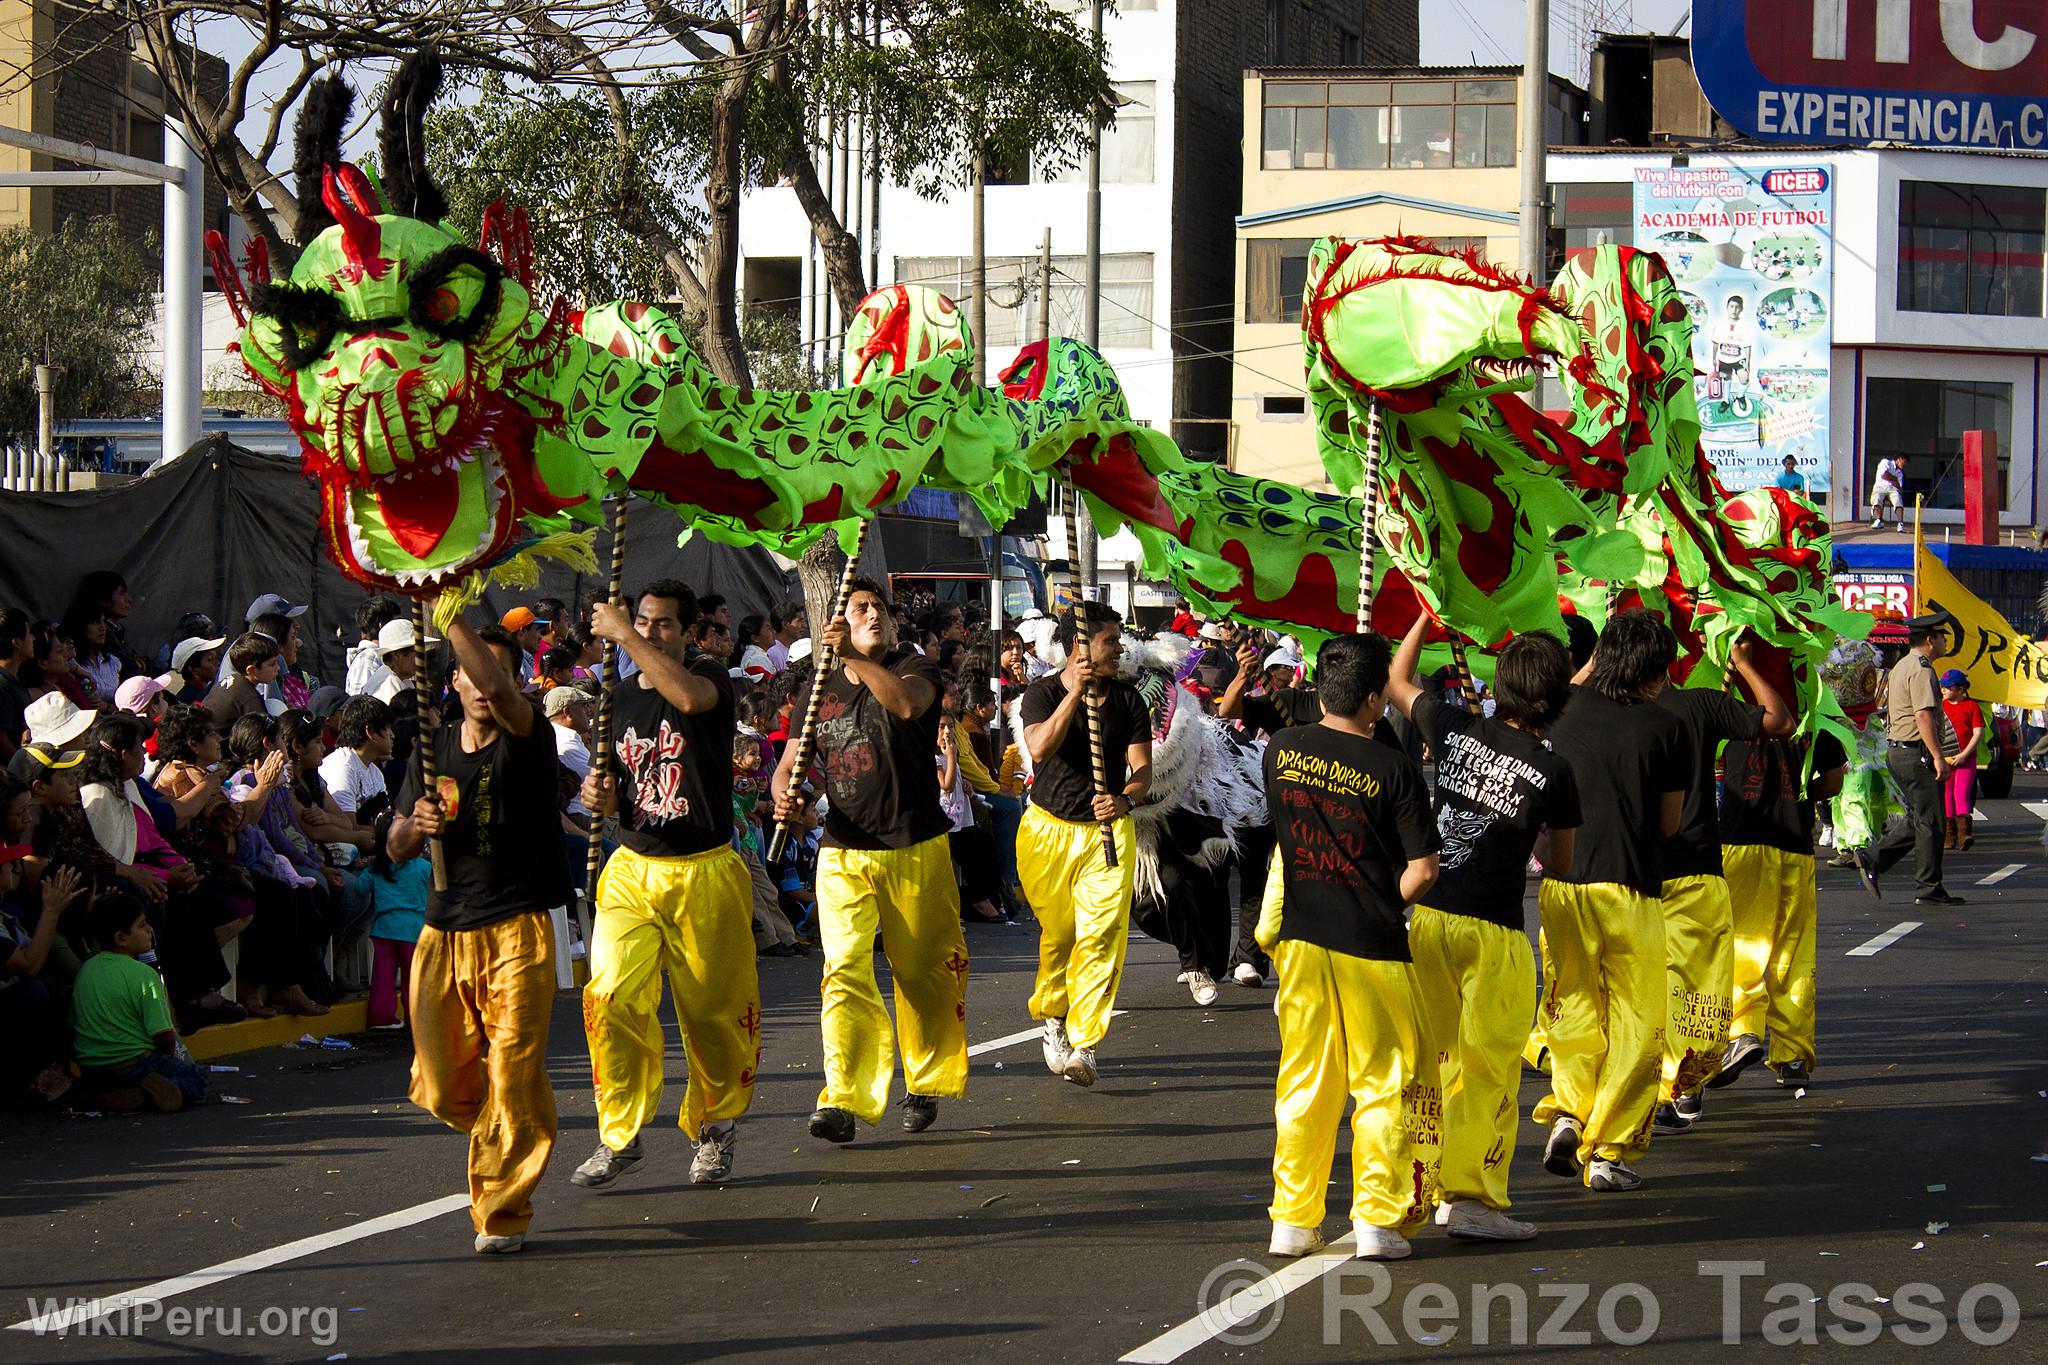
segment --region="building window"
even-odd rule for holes
[[[1868,417],[1865,459],[1865,483],[1881,458],[1896,456],[1904,464],[1906,500],[1923,495],[1929,508],[1960,509],[1964,506],[1962,435],[1969,430],[1993,431],[1997,436],[1999,507],[2008,505],[2012,446],[2013,388],[2012,384],[1909,378],[1871,378],[1867,386]]]
[[[1263,168],[1268,169],[1375,169],[1512,167],[1517,164],[1516,83],[1513,79],[1406,81],[1334,79],[1325,81],[1270,81],[1263,84]]]
[[[1341,65],[1351,66],[1360,65],[1362,61],[1362,46],[1359,34],[1341,27],[1338,31],[1339,59]]]
[[[1154,256],[1150,253],[1119,253],[1103,255],[1099,345],[1104,349],[1166,350],[1169,335],[1153,321]],[[994,362],[995,357],[1038,338],[1040,287],[1039,258],[1035,256],[990,256],[987,261],[989,300],[986,337],[981,344]],[[964,314],[972,316],[972,257],[897,257],[896,282],[933,287],[959,303]],[[1054,256],[1050,325],[1055,336],[1082,338],[1085,330],[1085,256]]]
[[[1268,394],[1260,396],[1259,416],[1264,419],[1300,419],[1306,415],[1306,398],[1299,394]]]
[[[1246,279],[1245,322],[1299,324],[1306,284],[1310,251],[1316,239],[1249,239],[1246,243]]]
[[[1102,148],[1101,180],[1103,184],[1148,185],[1155,183],[1156,81],[1114,82],[1118,103],[1116,122],[1105,130]],[[1040,170],[1036,178],[1042,183],[1086,184],[1087,166],[1084,148],[1083,156],[1071,166],[1055,171]]]
[[[1898,308],[1903,311],[2042,318],[2044,218],[2048,218],[2048,196],[2042,189],[1907,181],[1901,184],[1899,223]]]

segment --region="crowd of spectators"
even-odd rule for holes
[[[402,1029],[405,982],[431,884],[424,857],[393,864],[383,847],[393,799],[424,725],[439,725],[454,705],[437,639],[420,639],[405,603],[371,596],[355,609],[343,677],[327,686],[303,662],[306,607],[269,593],[255,599],[232,632],[194,611],[147,654],[126,630],[133,599],[117,573],[85,577],[61,619],[46,622],[0,608],[0,1094],[10,1103],[49,1103],[80,1085],[101,1106],[174,1108],[202,1097],[205,1077],[183,1052],[184,1034],[250,1017],[323,1015],[345,990],[367,990],[371,1027]],[[936,753],[966,921],[1005,923],[1030,914],[1017,881],[1014,843],[1029,794],[1025,766],[997,702],[1045,674],[1053,622],[1034,611],[995,630],[978,605],[925,601],[895,607],[898,643],[935,659],[945,681]],[[734,621],[724,599],[704,596],[689,638],[728,667],[737,699],[732,838],[753,876],[755,943],[764,956],[804,956],[818,943],[814,885],[824,798],[802,812],[783,855],[772,864],[767,779],[803,719],[795,710],[813,671],[809,622],[799,601]],[[592,761],[600,701],[601,651],[583,610],[541,598],[505,611],[499,623],[520,648],[522,675],[552,727],[560,766],[562,852],[580,886],[591,829],[577,793]],[[1172,627],[1200,635],[1183,685],[1207,701],[1255,654],[1270,666],[1252,695],[1278,694],[1298,678],[1300,655],[1181,614]]]

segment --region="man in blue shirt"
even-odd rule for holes
[[[1795,456],[1788,454],[1783,457],[1782,470],[1775,480],[1775,486],[1795,493],[1804,498],[1807,494],[1807,480],[1797,472]]]

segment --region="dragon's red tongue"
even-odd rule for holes
[[[378,504],[396,543],[414,558],[424,560],[441,541],[460,507],[460,477],[454,473],[421,474],[406,478],[390,478],[378,484]]]

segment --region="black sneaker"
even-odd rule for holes
[[[1876,900],[1883,900],[1877,882],[1878,874],[1868,848],[1858,847],[1850,850],[1858,876],[1867,892]]]
[[[1680,1114],[1673,1104],[1658,1105],[1653,1116],[1652,1133],[1659,1136],[1670,1136],[1685,1133],[1690,1129],[1693,1120]]]
[[[1810,1081],[1810,1066],[1804,1061],[1791,1061],[1773,1066],[1777,1076],[1777,1084],[1782,1087],[1795,1087],[1807,1085]]]
[[[1931,895],[1916,896],[1915,905],[1955,906],[1962,905],[1967,903],[1965,899],[1942,890]]]
[[[642,1158],[641,1144],[637,1135],[622,1149],[612,1149],[601,1142],[593,1154],[572,1173],[571,1182],[577,1186],[587,1188],[602,1188],[611,1184],[639,1163]]]
[[[1765,1050],[1762,1040],[1754,1034],[1744,1034],[1731,1041],[1724,1057],[1721,1068],[1706,1084],[1710,1088],[1722,1088],[1733,1083],[1745,1069],[1765,1056]]]
[[[1681,1096],[1673,1102],[1672,1107],[1679,1117],[1685,1120],[1688,1124],[1696,1122],[1703,1114],[1704,1105],[1702,1093],[1695,1093]]]
[[[902,1127],[904,1131],[913,1133],[925,1131],[935,1122],[937,1111],[936,1098],[907,1093],[899,1105],[903,1110]]]
[[[850,1112],[837,1107],[825,1106],[814,1111],[808,1122],[808,1130],[811,1135],[836,1144],[846,1144],[852,1142],[856,1134],[856,1120]]]

